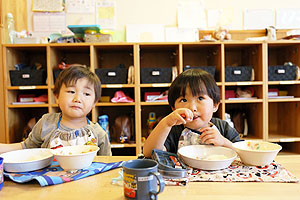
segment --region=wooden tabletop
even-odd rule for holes
[[[116,178],[120,175],[118,173],[120,169],[116,169],[99,174],[75,181],[52,186],[41,187],[37,181],[33,181],[29,183],[18,184],[6,178],[5,179],[4,186],[0,192],[0,200],[41,200],[45,199],[54,200],[58,199],[61,200],[70,199],[74,200],[78,199],[89,200],[97,199],[98,200],[107,199],[111,200],[118,199],[124,199],[123,192],[123,186],[112,184],[112,178]],[[193,199],[212,200],[256,200],[260,199],[265,200],[286,200],[284,199],[293,200],[300,200],[300,183],[273,183],[251,182],[191,182],[184,186],[166,186],[164,191],[157,197],[160,199],[183,199],[188,200]],[[275,160],[286,168],[294,175],[300,178],[300,155],[278,155]],[[105,156],[96,157],[96,161],[107,162],[115,162],[117,161],[134,159],[137,157],[129,156],[115,156],[111,157]]]

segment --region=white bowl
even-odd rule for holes
[[[53,159],[53,154],[51,153],[51,149],[41,148],[33,148],[31,149],[25,149],[12,151],[1,154],[0,157],[4,158],[3,162],[4,164],[4,170],[8,172],[24,172],[37,170],[46,167],[50,165]]]
[[[98,146],[90,145],[78,145],[76,146],[70,146],[62,147],[57,149],[53,149],[52,152],[54,156],[60,165],[65,171],[69,171],[81,169],[89,167],[94,159],[99,149],[99,147]]]
[[[280,145],[274,143],[263,141],[254,141],[248,140],[246,141],[242,141],[233,143],[233,148],[235,149],[239,156],[242,162],[247,165],[262,166],[270,164],[275,158],[278,153],[282,148]]]
[[[186,164],[194,168],[196,168],[206,170],[217,170],[227,168],[234,160],[237,156],[236,152],[233,150],[229,148],[217,146],[209,145],[191,145],[189,146],[185,146],[181,148],[178,150],[178,154],[181,160]]]

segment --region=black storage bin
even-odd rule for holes
[[[101,82],[101,84],[126,84],[127,82],[128,73],[128,69],[127,68],[123,68],[117,67],[115,68],[101,68],[95,69],[95,72],[99,78]]]
[[[158,68],[150,68],[146,67],[140,69],[140,75],[141,73],[140,79],[141,83],[170,83],[172,80],[172,67]]]
[[[47,76],[46,70],[42,69],[38,70],[32,69],[25,69],[23,70],[9,70],[10,79],[11,83],[11,86],[24,86],[41,85],[45,85]]]
[[[216,66],[188,66],[188,65],[184,67],[184,71],[188,70],[189,69],[200,69],[205,71],[209,73],[215,78],[215,76]]]
[[[247,81],[251,81],[252,74],[253,68],[254,67],[248,66],[226,66],[225,69],[225,81],[228,82],[232,82]]]
[[[296,80],[297,76],[297,66],[295,65],[280,65],[278,66],[268,66],[268,81],[274,81],[291,80]]]
[[[54,84],[59,74],[62,70],[63,69],[55,69],[53,70],[53,74]]]

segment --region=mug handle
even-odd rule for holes
[[[150,199],[152,200],[157,199],[157,195],[162,192],[163,192],[165,185],[165,184],[164,180],[160,174],[161,173],[155,172],[152,172],[148,173],[154,175],[159,182],[159,188],[158,192],[154,191],[150,191]]]

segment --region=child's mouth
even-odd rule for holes
[[[195,120],[199,118],[199,116],[195,116],[194,115],[193,120]]]
[[[78,106],[73,106],[70,108],[75,109],[82,109]]]

